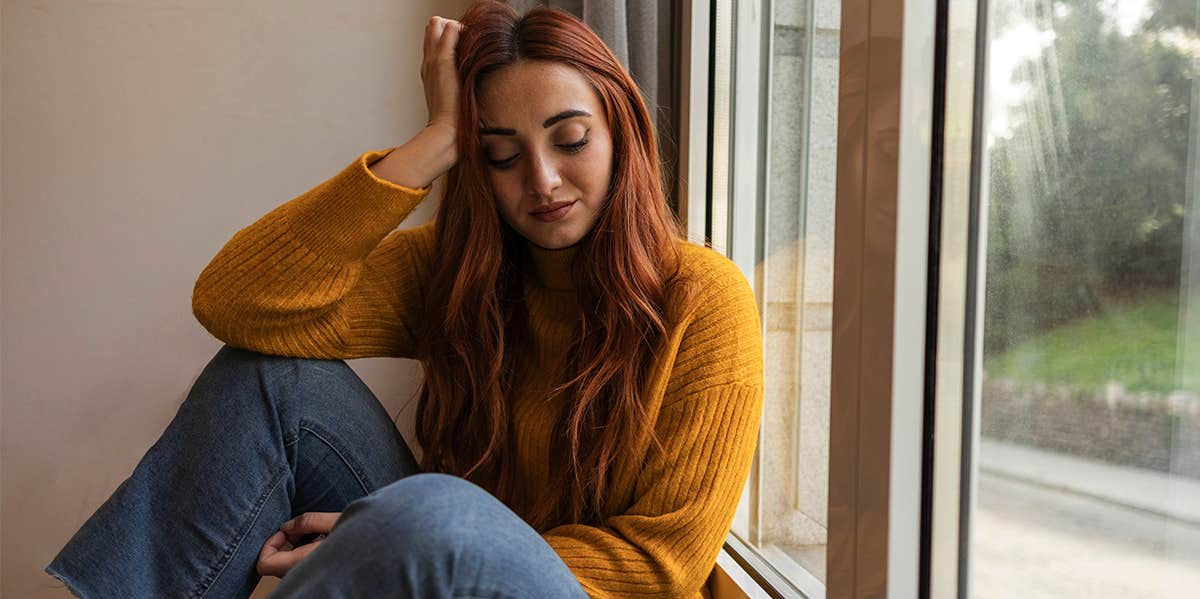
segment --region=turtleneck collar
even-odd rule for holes
[[[526,244],[536,282],[548,289],[560,291],[571,291],[576,288],[572,277],[571,268],[573,261],[578,254],[579,244],[560,249],[546,249],[528,242]]]

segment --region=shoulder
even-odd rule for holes
[[[681,240],[679,244],[681,261],[679,289],[689,288],[674,295],[683,311],[677,323],[681,328],[673,378],[669,385],[670,393],[681,396],[703,389],[730,383],[761,385],[763,365],[761,322],[755,296],[744,274],[731,260],[712,249]]]
[[[437,232],[436,221],[431,220],[425,223],[409,229],[411,236],[411,243],[414,249],[421,252],[426,258],[431,258],[436,247],[436,238]]]
[[[680,251],[684,268],[696,271],[712,271],[710,275],[721,278],[730,278],[736,275],[744,280],[740,270],[730,259],[713,249],[684,239],[678,239],[676,244]]]
[[[397,230],[392,234],[403,236],[407,244],[415,248],[432,249],[435,244],[436,230],[436,221],[430,221],[413,227]]]
[[[715,311],[733,311],[746,318],[758,319],[756,303],[752,289],[745,275],[738,266],[725,256],[710,248],[680,239],[677,244],[680,255],[680,277],[692,290],[685,313],[693,312],[692,318],[702,317]]]
[[[430,262],[433,256],[436,243],[436,228],[434,220],[412,227],[397,229],[391,232],[380,245],[378,251],[393,254],[400,258],[405,258],[419,262]]]
[[[436,254],[436,230],[433,223],[427,223],[416,226],[393,230],[375,248],[365,262],[364,269],[381,278],[387,288],[399,293],[414,296],[422,294],[426,289],[426,282],[432,277]]]

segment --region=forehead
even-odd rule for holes
[[[481,120],[485,126],[500,126],[522,128],[532,126],[535,122],[539,130],[543,120],[567,109],[585,109],[599,119],[605,118],[599,97],[586,78],[575,68],[561,63],[545,61],[521,60],[489,75],[483,81],[478,94],[478,102]]]

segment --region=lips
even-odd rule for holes
[[[537,215],[552,212],[559,209],[574,203],[574,201],[560,201],[554,202],[539,207],[530,212],[530,214]]]
[[[575,201],[560,201],[540,206],[529,213],[533,218],[545,223],[552,223],[564,218],[575,203]]]

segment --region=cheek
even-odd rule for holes
[[[611,176],[613,165],[613,160],[611,146],[589,148],[593,150],[579,155],[572,162],[569,177],[576,185],[584,190],[590,196],[602,196],[606,194]]]
[[[590,165],[589,179],[589,183],[595,193],[606,196],[614,173],[615,164],[611,145],[603,150]]]
[[[604,165],[593,169],[592,177],[590,182],[591,192],[597,196],[600,201],[606,201],[611,181],[611,170]]]
[[[508,218],[517,213],[521,198],[520,185],[514,176],[508,173],[492,171],[489,176],[496,204],[500,212]]]

